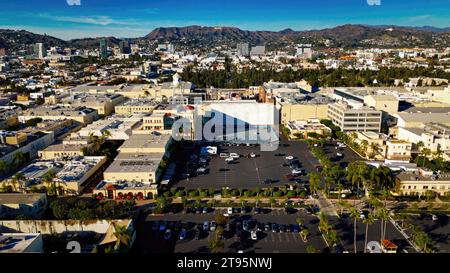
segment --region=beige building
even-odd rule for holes
[[[305,139],[309,138],[308,135],[310,133],[315,133],[319,135],[331,134],[331,129],[324,125],[320,123],[320,121],[316,119],[311,119],[309,120],[291,121],[287,123],[286,128],[288,128],[290,132],[289,137],[294,139],[297,138],[301,138]]]
[[[399,108],[399,101],[395,96],[391,95],[369,95],[364,97],[364,102],[367,106],[372,107],[377,110],[385,112],[390,114],[394,114],[398,112]]]
[[[85,124],[89,124],[98,119],[98,113],[96,110],[84,107],[73,107],[51,106],[40,106],[38,107],[29,109],[23,112],[19,117],[20,122],[24,123],[28,120],[36,118],[40,118],[44,120],[58,120],[71,119],[80,123]]]
[[[84,155],[82,151],[83,147],[86,147],[86,145],[74,144],[61,144],[63,143],[59,144],[52,145],[43,150],[39,151],[38,154],[39,158],[43,160],[50,160],[59,159],[67,157],[82,156]]]
[[[443,89],[433,89],[427,90],[426,97],[435,102],[445,103],[446,104],[450,104],[450,87],[446,87]]]
[[[131,99],[129,100],[124,102],[116,106],[115,107],[115,113],[118,114],[147,114],[152,113],[154,109],[157,105],[154,101],[155,100],[147,99]]]
[[[399,194],[408,195],[424,195],[428,191],[432,191],[440,195],[444,195],[446,193],[450,191],[450,177],[448,174],[440,175],[433,175],[432,172],[426,172],[422,170],[419,170],[419,173],[403,172],[397,175],[396,178],[398,185]]]
[[[104,181],[97,185],[94,194],[103,198],[114,199],[122,199],[126,196],[132,196],[147,199],[151,199],[157,196],[158,192],[158,184],[160,181],[167,164],[166,160],[170,155],[169,149],[172,142],[171,135],[162,135],[146,134],[144,135],[133,135],[119,148],[120,152],[113,162],[104,173]]]
[[[327,114],[329,119],[344,132],[359,131],[367,131],[380,132],[381,128],[382,113],[381,111],[366,107],[355,108],[344,102],[336,102],[328,105],[328,112]]]
[[[385,156],[387,160],[398,161],[408,161],[408,163],[411,159],[412,143],[404,140],[396,140],[393,139],[386,141],[386,156]]]
[[[328,108],[328,104],[301,103],[303,104],[283,104],[281,108],[281,124],[287,124],[292,121],[303,120],[317,119],[319,120],[323,119],[327,119]]]
[[[63,104],[67,106],[78,107],[87,107],[93,109],[97,111],[99,115],[106,116],[111,115],[115,111],[115,106],[119,104],[125,100],[125,97],[117,94],[103,94],[95,95],[79,94],[81,95],[69,97],[63,100]]]
[[[427,123],[433,122],[436,123],[440,123],[447,126],[450,126],[450,110],[449,112],[437,113],[418,112],[416,113],[402,112],[395,115],[397,119],[397,126],[401,127],[410,128],[418,128],[422,127]]]
[[[47,201],[46,194],[40,193],[29,193],[25,194],[19,193],[14,193],[8,194],[4,193],[0,195],[0,218],[6,219],[4,218],[15,217],[21,215],[31,218],[37,218],[43,215],[47,206]]]

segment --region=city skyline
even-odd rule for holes
[[[326,0],[316,3],[301,1],[283,0],[276,2],[264,0],[256,2],[252,0],[243,2],[233,0],[223,3],[216,1],[183,1],[183,3],[174,0],[164,1],[157,0],[145,3],[135,0],[131,0],[127,2],[112,0],[107,4],[103,1],[81,0],[58,0],[15,2],[9,2],[1,0],[0,23],[0,29],[24,29],[35,33],[46,34],[67,40],[77,38],[109,36],[132,38],[145,36],[154,29],[160,27],[180,27],[192,25],[236,27],[247,30],[259,30],[278,31],[288,28],[296,30],[305,30],[329,28],[345,24],[390,25],[409,26],[417,27],[421,26],[448,27],[449,10],[445,8],[448,2],[444,0],[430,1],[380,0],[380,5],[370,4],[378,1],[356,0],[350,0],[338,4],[334,1]]]

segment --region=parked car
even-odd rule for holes
[[[247,220],[244,220],[243,223],[243,229],[244,231],[248,231],[249,229],[249,224]]]
[[[296,233],[300,232],[300,226],[298,224],[294,224],[293,227],[293,232]]]
[[[217,223],[215,221],[211,221],[210,225],[210,229],[211,231],[215,231],[217,226]]]
[[[187,233],[186,229],[182,229],[179,235],[179,239],[181,240],[185,240],[187,237]]]
[[[240,155],[236,153],[230,153],[230,158],[236,159],[240,158]]]
[[[203,215],[204,214],[207,214],[209,212],[209,208],[208,207],[204,207],[202,210]]]
[[[270,223],[266,223],[264,226],[264,230],[268,232],[269,231],[271,231],[271,227],[272,227]]]
[[[254,214],[261,214],[261,208],[257,207],[255,207],[254,210]]]
[[[243,206],[241,208],[241,214],[243,214],[247,213],[247,207]]]
[[[198,168],[196,171],[196,174],[199,175],[203,175],[207,173],[207,169],[203,167],[200,167],[202,168]]]
[[[360,211],[360,219],[364,219],[365,217],[365,215],[363,211]]]
[[[272,232],[278,232],[279,230],[279,228],[277,224],[273,223],[272,222],[271,228]]]
[[[434,221],[438,221],[438,216],[433,214],[432,217],[433,222]]]
[[[256,230],[252,230],[251,233],[251,239],[256,241],[257,239],[258,241],[257,231]]]
[[[204,231],[208,231],[209,229],[209,222],[207,221],[205,221],[203,225],[203,229]]]
[[[170,229],[167,229],[164,234],[164,239],[166,240],[170,240],[172,233]]]
[[[270,179],[265,179],[263,182],[263,184],[268,185],[272,184],[272,180]]]
[[[293,160],[294,158],[294,156],[286,156],[285,159],[288,160]]]
[[[234,161],[234,158],[230,157],[226,158],[225,161],[226,163],[230,163]]]
[[[341,153],[337,153],[336,156],[339,157],[343,157],[343,154]]]
[[[233,208],[229,207],[227,210],[227,214],[229,215],[233,214]]]
[[[203,211],[202,207],[196,207],[195,210],[196,213],[199,214],[203,212]]]
[[[275,153],[277,154],[273,155],[277,157],[286,156],[286,154],[280,153]]]
[[[293,169],[292,172],[293,175],[300,175],[304,172],[300,169]]]
[[[251,158],[255,158],[258,156],[256,154],[252,152],[250,155]]]
[[[220,153],[219,157],[222,158],[228,158],[229,157],[228,153]]]
[[[162,221],[160,224],[159,229],[161,231],[165,231],[167,226],[167,222],[166,221]]]
[[[282,232],[286,232],[287,230],[287,229],[285,225],[279,225],[279,231]]]
[[[200,240],[201,235],[201,231],[200,230],[196,230],[194,238],[196,239],[194,240]]]
[[[264,224],[263,223],[259,223],[259,221],[256,225],[256,229],[259,231],[263,231],[264,229]]]

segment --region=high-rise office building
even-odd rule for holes
[[[43,43],[36,43],[34,46],[34,54],[35,58],[39,59],[43,59],[46,55],[46,51]]]
[[[125,54],[129,54],[131,53],[131,49],[128,41],[122,41],[119,43],[120,53]]]
[[[250,53],[249,44],[247,43],[241,43],[237,44],[237,55],[240,56],[244,56],[246,57],[250,55]]]
[[[301,44],[297,45],[297,50],[296,55],[298,58],[305,59],[311,59],[312,57],[312,45],[310,44]]]
[[[265,46],[254,46],[256,47],[252,47],[250,54],[252,56],[261,56],[265,55]]]
[[[105,39],[101,39],[100,42],[100,56],[102,59],[106,59],[108,56],[107,47],[107,43]]]

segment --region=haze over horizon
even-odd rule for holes
[[[367,0],[346,0],[338,3],[334,0],[324,0],[317,2],[298,0],[280,0],[275,2],[268,0],[250,0],[246,1],[230,0],[225,3],[203,0],[187,0],[182,2],[175,0],[155,0],[146,2],[135,0],[122,1],[116,0],[103,1],[87,0],[34,0],[18,2],[0,0],[0,29],[22,29],[36,33],[45,34],[66,40],[80,38],[110,36],[132,38],[145,36],[154,29],[160,27],[182,27],[191,25],[236,27],[246,30],[257,30],[278,31],[289,28],[297,31],[328,28],[346,24],[385,25],[412,26],[412,27],[429,26],[442,28],[449,27],[450,9],[448,9],[448,0],[425,1],[421,0],[381,0],[381,5],[369,5]]]

